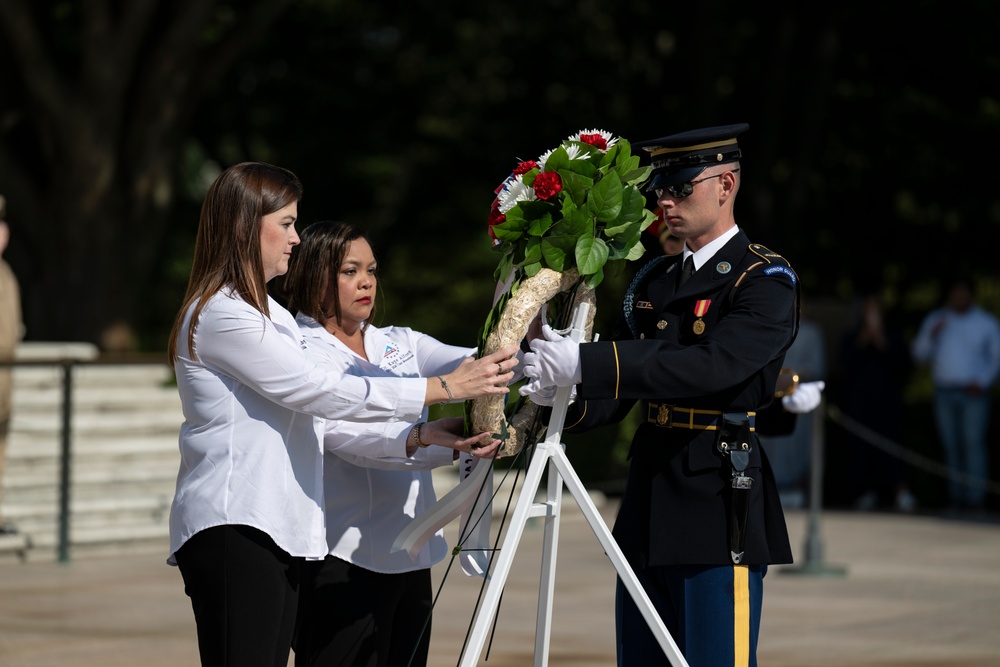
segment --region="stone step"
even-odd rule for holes
[[[132,434],[163,433],[178,433],[183,420],[179,406],[174,410],[167,410],[150,412],[137,408],[132,411],[99,414],[75,408],[70,417],[70,434],[75,437],[102,435],[115,435],[128,436]],[[24,435],[45,435],[58,439],[62,437],[63,426],[61,416],[22,414],[12,419],[10,436],[14,441]]]
[[[73,558],[160,550],[166,558],[169,507],[173,496],[179,460],[177,437],[183,418],[171,370],[163,363],[87,365],[99,361],[96,349],[88,345],[27,343],[19,347],[15,358],[33,361],[35,365],[14,367],[13,408],[3,483],[2,516],[19,531],[13,535],[0,535],[0,560],[54,560],[60,551],[60,497],[62,442],[63,368],[39,365],[42,360],[73,359],[84,363],[72,366],[68,548]]]
[[[176,427],[172,432],[167,432],[160,434],[144,434],[127,437],[123,435],[107,436],[88,434],[73,434],[71,443],[72,457],[85,459],[104,456],[132,455],[137,457],[151,455],[172,454],[178,456],[178,436]],[[8,461],[29,461],[44,460],[59,456],[62,448],[61,438],[35,434],[20,434],[16,441],[12,443]]]
[[[76,410],[120,411],[139,409],[152,411],[175,410],[180,409],[180,398],[175,387],[136,386],[88,387],[74,384],[70,405]],[[63,386],[41,387],[28,389],[16,384],[18,390],[13,399],[13,409],[12,416],[26,414],[50,414],[61,415],[63,396]]]
[[[72,486],[84,489],[89,486],[97,486],[109,492],[119,485],[140,483],[144,485],[175,481],[179,466],[176,461],[165,460],[161,465],[136,465],[128,466],[103,464],[90,467],[72,467],[70,471],[70,482]],[[57,463],[53,463],[26,470],[14,468],[4,475],[8,480],[4,497],[5,504],[15,503],[15,497],[10,495],[20,491],[38,488],[58,487],[61,471]]]
[[[164,364],[131,364],[119,363],[104,365],[89,360],[81,363],[74,363],[71,368],[71,376],[75,386],[91,388],[108,388],[132,386],[141,387],[161,387],[168,388],[174,386],[174,376],[170,367]],[[13,366],[12,376],[22,388],[41,389],[64,386],[64,366],[57,361],[49,364],[37,358],[32,365]]]

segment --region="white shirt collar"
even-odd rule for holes
[[[683,253],[683,259],[686,260],[688,256],[693,255],[694,268],[696,271],[707,262],[732,238],[739,232],[739,227],[735,225],[720,236],[703,247],[696,252],[692,252],[687,246],[685,241]]]

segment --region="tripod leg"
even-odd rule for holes
[[[511,568],[517,547],[527,522],[530,517],[535,495],[540,485],[542,474],[548,462],[548,456],[536,449],[529,467],[502,544],[481,605],[460,663],[460,667],[474,667],[477,663],[482,651],[490,626],[499,604],[499,600]]]
[[[544,528],[535,645],[535,667],[546,667],[550,649],[556,568],[563,485],[560,473],[549,461],[547,482],[547,513],[544,520]]]
[[[570,464],[563,447],[559,446],[557,450],[548,453],[552,464],[563,476],[563,482],[567,486],[614,566],[617,572],[667,657],[674,667],[688,667],[688,663],[680,651],[638,580],[635,574],[593,502],[589,494]]]

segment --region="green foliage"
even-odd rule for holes
[[[523,162],[504,183],[495,203],[490,228],[498,242],[494,249],[502,254],[495,277],[499,280],[513,273],[517,276],[534,276],[542,267],[562,272],[576,267],[591,288],[596,287],[604,278],[604,268],[609,260],[636,260],[642,255],[641,232],[651,224],[655,215],[647,209],[641,187],[649,176],[650,167],[639,168],[639,156],[632,156],[629,142],[620,138],[605,149],[600,146],[609,138],[596,131],[592,134],[581,133],[570,138],[537,162]],[[548,178],[542,187],[534,188],[543,178]]]
[[[534,276],[544,267],[562,273],[577,268],[581,282],[594,289],[604,280],[606,264],[619,270],[626,261],[638,259],[644,252],[640,234],[653,222],[654,214],[646,208],[641,188],[650,175],[651,167],[639,168],[639,158],[632,155],[629,142],[599,130],[584,131],[570,137],[536,161],[522,161],[500,187],[490,214],[490,231],[496,242],[493,249],[502,254],[494,277],[499,281],[509,280],[506,291],[499,296],[479,332],[479,352],[484,354],[489,335],[494,331],[510,299],[525,279]],[[549,311],[566,320],[573,299],[554,299],[560,303]],[[519,408],[522,401],[509,401],[505,410],[508,420]],[[492,436],[505,442],[510,434],[502,424],[501,432]],[[466,404],[466,430],[471,425],[471,404]]]

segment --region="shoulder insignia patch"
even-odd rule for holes
[[[797,277],[794,271],[787,266],[775,265],[766,267],[763,271],[765,275],[783,274],[789,277],[793,285],[797,283]]]

